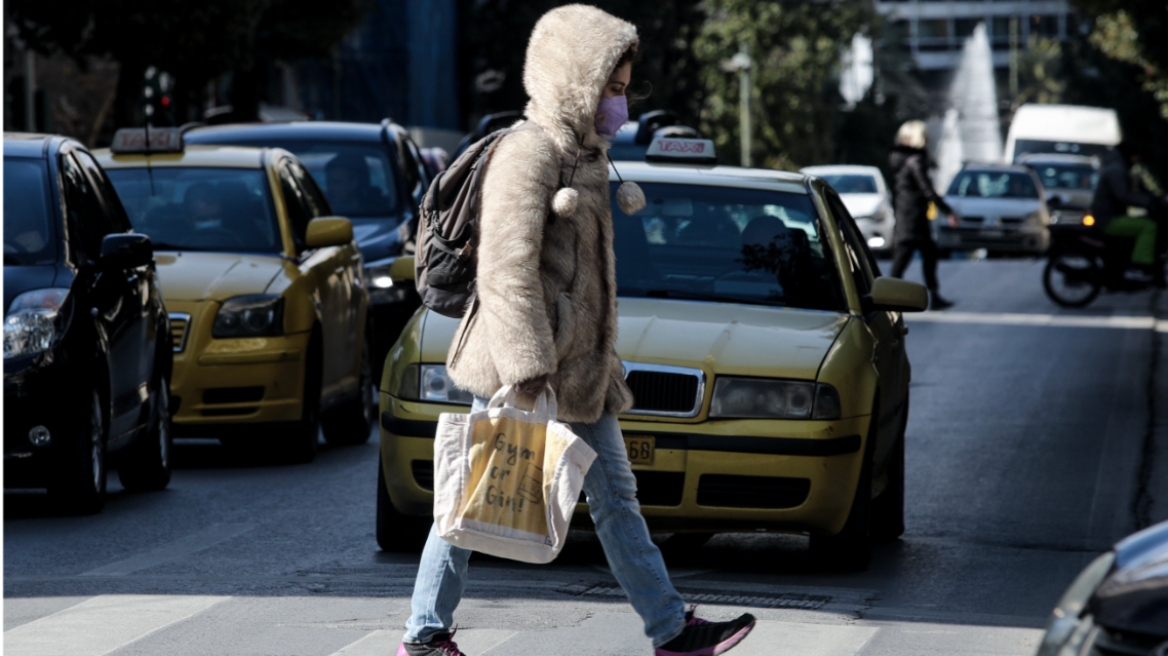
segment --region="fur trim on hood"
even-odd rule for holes
[[[576,147],[583,140],[583,147],[591,150],[607,148],[608,142],[596,133],[594,121],[600,95],[618,60],[629,48],[639,42],[635,26],[595,7],[577,4],[564,6],[548,11],[537,23],[528,44],[523,80],[530,99],[525,114],[553,132],[552,137],[561,148]]]

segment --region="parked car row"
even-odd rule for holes
[[[419,302],[410,284],[392,281],[388,268],[412,248],[418,205],[441,156],[426,161],[402,127],[386,121],[378,124],[298,123],[119,131],[111,148],[91,152],[71,138],[6,133],[4,145],[5,354],[5,487],[42,487],[74,512],[97,512],[102,506],[108,469],[115,468],[127,490],[161,489],[169,484],[173,436],[212,437],[299,463],[314,459],[321,429],[330,445],[366,442],[376,419],[376,381],[386,351]]]

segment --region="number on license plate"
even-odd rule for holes
[[[651,436],[625,437],[626,446],[630,463],[633,464],[652,465],[654,461],[655,447],[655,437]]]

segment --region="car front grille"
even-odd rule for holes
[[[174,352],[180,352],[184,350],[190,323],[190,315],[185,313],[171,312],[169,315],[169,320]]]
[[[777,509],[793,508],[803,504],[807,498],[810,490],[810,479],[798,478],[706,474],[699,477],[697,503],[701,506],[744,508]]]
[[[677,417],[694,417],[699,413],[704,395],[705,374],[699,369],[653,365],[625,361],[626,381],[634,395],[634,406],[627,414],[654,415]]]

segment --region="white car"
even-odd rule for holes
[[[989,252],[1042,254],[1046,251],[1050,238],[1048,226],[1051,222],[1042,184],[1033,170],[1023,165],[969,164],[954,177],[943,198],[959,218],[959,226],[953,229],[945,220],[931,221],[936,244],[943,251],[985,249]]]
[[[890,194],[881,171],[877,167],[854,165],[808,166],[801,169],[802,173],[819,177],[835,189],[849,212],[854,218],[870,249],[875,252],[886,253],[892,249],[895,220]]]
[[[1018,162],[1033,169],[1043,184],[1053,223],[1071,224],[1078,225],[1089,210],[1099,178],[1100,163],[1097,157],[1089,157],[1078,155],[1036,153],[1021,156]]]

